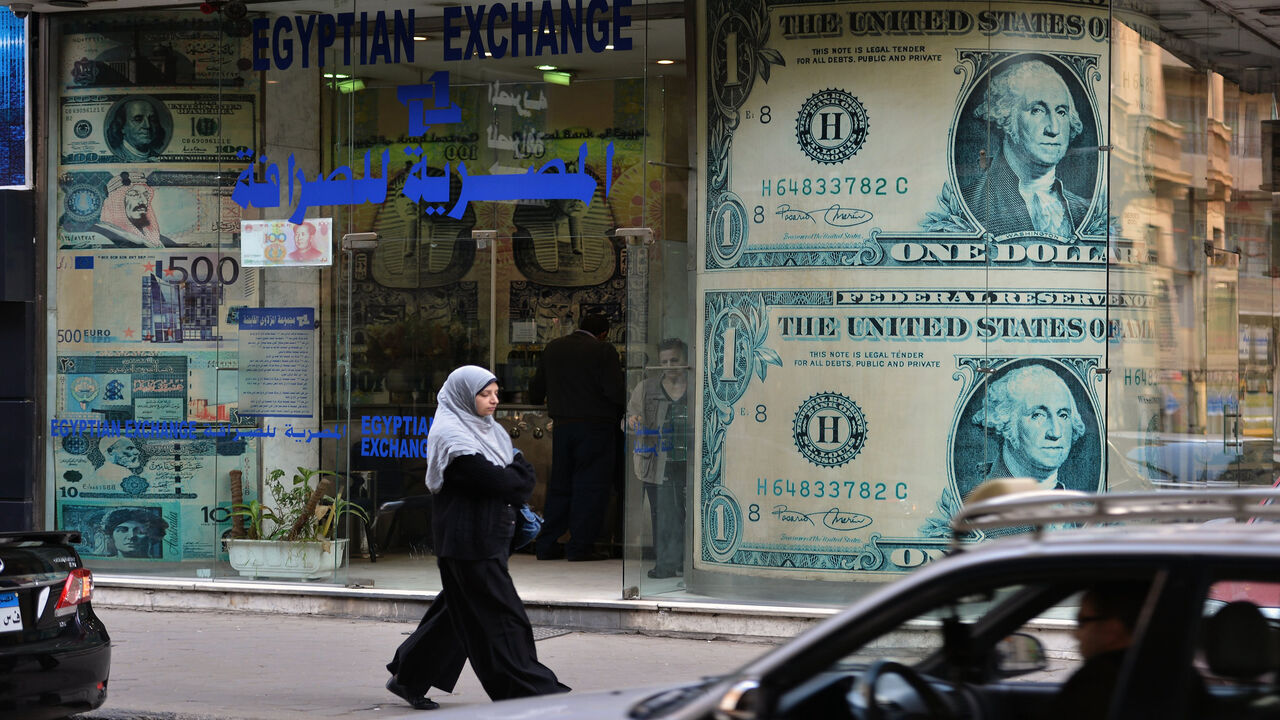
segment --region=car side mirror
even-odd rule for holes
[[[1011,677],[1037,671],[1046,670],[1048,663],[1044,647],[1038,639],[1025,633],[1015,633],[999,641],[994,648],[996,674],[1002,677]]]
[[[717,703],[713,716],[717,720],[755,720],[761,716],[759,705],[761,696],[759,681],[755,679],[743,679],[733,684]]]

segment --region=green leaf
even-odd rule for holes
[[[759,55],[761,59],[770,64],[774,64],[782,66],[786,65],[785,60],[781,53],[777,50],[772,48],[761,48],[759,51]]]
[[[763,363],[774,365],[782,367],[783,363],[778,353],[770,348],[762,347],[757,349],[757,354]]]

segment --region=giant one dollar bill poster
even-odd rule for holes
[[[949,520],[973,489],[989,478],[1032,476],[1044,488],[1095,490],[1102,487],[1107,317],[1108,212],[1105,168],[1108,13],[1086,3],[735,3],[723,1],[706,4],[700,133],[707,149],[700,200],[705,210],[699,273],[702,424],[696,563],[700,568],[800,579],[875,579],[914,568],[945,552]]]
[[[256,439],[238,434],[238,315],[260,304],[257,270],[241,268],[239,248],[240,209],[229,197],[243,163],[236,154],[258,144],[258,79],[241,60],[249,54],[249,37],[232,37],[216,19],[164,14],[126,15],[67,21],[60,32],[56,85],[57,208],[51,230],[56,264],[57,321],[50,434],[58,526],[83,532],[82,553],[88,556],[165,561],[207,561],[223,555],[218,537],[230,528],[230,472],[239,470],[250,493],[256,486],[258,451]]]

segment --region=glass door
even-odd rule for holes
[[[1239,323],[1239,254],[1208,243],[1205,248],[1206,263],[1203,290],[1205,300],[1203,338],[1204,358],[1202,390],[1203,402],[1203,449],[1195,455],[1194,473],[1190,480],[1207,488],[1240,484],[1244,454],[1241,419],[1239,358],[1240,344]]]

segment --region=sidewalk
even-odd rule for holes
[[[81,720],[287,720],[295,718],[426,718],[384,689],[386,661],[416,623],[328,617],[225,612],[172,612],[103,607],[95,606],[114,642],[108,701],[101,709],[75,717]],[[577,692],[655,685],[729,672],[773,648],[771,644],[653,637],[636,634],[568,632],[558,628],[535,627],[539,659]],[[468,666],[453,694],[430,694],[445,708],[489,702]]]
[[[532,555],[518,554],[510,559],[510,572],[533,624],[597,632],[631,632],[689,638],[722,638],[753,641],[790,637],[838,611],[838,606],[785,605],[761,603],[732,603],[690,592],[679,586],[681,578],[657,581],[641,578],[625,582],[622,560],[570,564],[563,561],[537,561]],[[343,585],[300,582],[249,581],[233,577],[212,579],[124,576],[95,571],[94,608],[255,612],[283,615],[314,615],[417,622],[440,587],[434,558],[403,556],[353,562]],[[634,591],[636,582],[645,582],[647,598],[624,600],[624,584]],[[871,589],[848,584],[843,587],[852,595]]]

